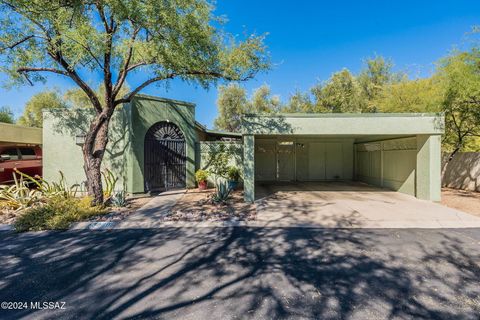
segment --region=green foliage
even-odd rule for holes
[[[229,168],[228,166],[227,174],[228,180],[234,181],[238,181],[240,179],[241,173],[240,169],[236,167],[232,166],[230,166]]]
[[[275,113],[281,111],[281,103],[280,98],[277,94],[272,96],[270,87],[266,84],[265,84],[254,90],[253,94],[249,103],[248,110],[249,113]]]
[[[79,186],[77,183],[71,186],[67,186],[63,173],[60,171],[61,179],[57,182],[48,182],[40,177],[32,177],[15,169],[14,180],[14,184],[9,186],[0,186],[0,208],[19,210],[38,205],[40,205],[49,199],[54,197],[61,198],[65,198],[75,197]]]
[[[227,181],[221,180],[216,182],[216,188],[215,192],[212,197],[212,201],[216,203],[225,203],[228,199],[232,190],[232,189],[229,188],[228,183]]]
[[[220,178],[224,178],[224,179],[228,178],[228,173],[229,163],[232,157],[232,151],[228,146],[224,144],[219,144],[218,149],[214,148],[210,149],[208,157],[209,168],[208,171],[214,175],[216,179]]]
[[[43,118],[42,109],[66,108],[66,104],[61,97],[57,91],[52,90],[50,91],[41,92],[32,96],[25,106],[23,114],[18,119],[17,123],[24,126],[35,127],[43,127]]]
[[[444,94],[444,99],[442,105],[442,109],[445,114],[445,127],[446,133],[444,139],[444,145],[446,149],[452,152],[452,156],[457,152],[464,149],[468,144],[471,147],[472,142],[477,142],[480,135],[480,48],[474,47],[470,51],[464,52],[456,52],[441,61],[439,67],[437,76],[440,80],[443,86]],[[480,146],[477,144],[476,151],[480,150]]]
[[[247,105],[246,90],[236,83],[232,83],[227,86],[220,86],[218,90],[217,106],[218,110],[218,115],[214,123],[215,128],[230,132],[240,132],[241,126],[241,116],[245,113]]]
[[[79,109],[88,108],[93,108],[92,103],[89,98],[83,90],[79,88],[75,88],[66,91],[63,96],[65,103],[71,108],[81,108]],[[95,92],[97,96],[101,97],[105,96],[106,92],[105,86],[102,82],[97,88]],[[125,83],[121,88],[117,95],[122,97],[126,95],[130,92],[130,88],[128,84]],[[104,108],[104,102],[102,99],[100,102]]]
[[[91,204],[92,199],[87,197],[83,198],[77,198],[51,197],[45,205],[34,207],[27,210],[17,219],[14,225],[16,231],[21,232],[29,231],[52,230],[63,230],[68,229],[73,222],[84,220],[89,219],[87,218],[107,213],[103,207],[92,207]]]
[[[32,206],[37,205],[44,201],[44,195],[38,190],[29,188],[27,181],[25,181],[23,175],[18,178],[13,174],[14,184],[10,185],[0,185],[0,208],[2,209],[21,210]]]
[[[61,197],[66,198],[71,197],[75,197],[77,193],[80,186],[77,184],[67,185],[65,177],[62,171],[59,171],[60,176],[60,180],[57,182],[53,181],[49,182],[42,178],[38,176],[32,177],[16,169],[15,168],[15,173],[20,174],[21,179],[25,181],[27,185],[34,186],[40,192],[42,196],[47,198],[52,197]]]
[[[286,105],[282,107],[282,112],[289,113],[304,113],[315,112],[314,106],[309,95],[307,93],[303,93],[299,91],[297,91],[289,97],[289,100]]]
[[[195,178],[197,183],[204,181],[207,181],[208,175],[208,171],[200,169],[198,170],[197,170],[195,174]]]
[[[380,112],[392,113],[413,112],[442,112],[443,90],[439,81],[435,78],[425,78],[427,79],[406,80],[388,85],[386,85],[380,94],[375,98],[374,103]]]
[[[241,128],[241,118],[244,113],[270,113],[279,112],[281,108],[281,104],[279,96],[276,95],[272,96],[270,88],[268,85],[263,85],[255,90],[254,91],[250,99],[247,98],[246,90],[237,83],[232,83],[227,86],[220,86],[218,92],[217,105],[218,115],[214,123],[215,128],[230,132],[240,132]]]
[[[333,74],[331,78],[323,85],[318,85],[312,89],[315,100],[315,112],[325,112],[344,113],[348,112],[353,113],[361,112],[364,103],[361,99],[361,94],[359,85],[356,79],[346,68],[341,71]]]
[[[107,202],[112,196],[114,191],[115,191],[115,187],[119,177],[115,177],[113,173],[108,169],[104,169],[106,170],[102,171],[102,175],[104,182],[104,196]]]
[[[10,108],[7,106],[2,106],[0,109],[0,123],[6,123],[13,124],[14,122],[14,115]]]

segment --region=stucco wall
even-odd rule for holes
[[[42,129],[40,128],[27,127],[13,124],[0,123],[0,143],[7,143],[30,144],[42,144]]]
[[[356,178],[361,181],[374,185],[388,188],[397,191],[415,196],[416,192],[415,185],[415,179],[416,159],[417,149],[416,138],[408,138],[366,143],[356,144]]]
[[[446,153],[442,155],[442,186],[458,189],[476,191],[480,191],[480,152],[465,152],[461,153],[457,153],[452,160],[448,163],[449,154]]]
[[[174,123],[181,129],[186,141],[186,154],[187,158],[186,167],[186,179],[187,187],[195,187],[194,175],[195,171],[195,147],[198,137],[195,127],[195,105],[189,103],[154,97],[143,95],[139,95],[129,104],[130,120],[131,142],[127,160],[129,164],[127,168],[128,184],[128,189],[133,193],[144,193],[144,145],[145,135],[149,128],[156,123],[162,121],[168,121]]]
[[[83,159],[81,146],[75,144],[75,135],[85,133],[94,114],[92,109],[57,110],[52,109],[43,111],[43,173],[45,178],[50,181],[57,181],[59,178],[59,171],[63,171],[68,184],[82,184],[86,179],[83,167]],[[121,106],[115,112],[110,123],[109,130],[109,143],[104,157],[103,168],[107,168],[113,172],[115,176],[119,178],[116,187],[119,190],[123,188],[123,184],[125,180],[125,151],[129,145],[127,120],[125,116],[125,111]]]

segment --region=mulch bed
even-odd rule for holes
[[[243,191],[234,191],[230,196],[226,203],[215,204],[211,198],[214,193],[214,189],[205,190],[191,189],[180,199],[172,209],[169,215],[163,219],[167,221],[192,221],[196,222],[203,221],[242,221],[255,220],[256,216],[256,210],[254,204],[244,202],[243,195]]]

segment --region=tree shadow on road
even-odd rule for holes
[[[479,313],[480,273],[479,266],[480,256],[471,243],[460,237],[450,235],[448,230],[430,231],[433,242],[423,243],[422,230],[312,229],[304,228],[238,228],[192,229],[165,228],[161,229],[96,232],[72,232],[37,235],[9,235],[2,237],[2,264],[0,271],[2,301],[66,301],[70,313],[82,318],[114,319],[119,318],[210,318],[295,318],[326,319],[371,318],[475,319]],[[20,310],[3,314],[16,319],[28,315],[34,318],[66,317],[66,314],[42,311]]]

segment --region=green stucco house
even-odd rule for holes
[[[208,153],[223,144],[235,149],[235,157],[232,161],[243,168],[245,200],[252,202],[255,198],[255,184],[304,181],[346,181],[357,180],[409,194],[421,199],[440,201],[440,186],[441,136],[444,129],[443,116],[438,114],[288,114],[244,115],[241,133],[228,133],[209,130],[195,121],[195,104],[139,94],[133,101],[118,108],[110,125],[109,145],[104,163],[119,179],[117,186],[132,194],[161,191],[172,188],[195,187],[194,174],[198,168],[208,168]],[[44,175],[47,179],[57,179],[60,171],[64,173],[70,183],[81,183],[85,180],[81,150],[82,139],[91,115],[91,110],[53,110],[44,111],[43,145]]]

